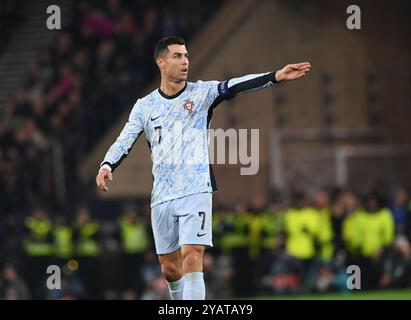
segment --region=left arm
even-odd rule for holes
[[[271,72],[259,74],[252,74],[237,78],[235,78],[221,82],[218,86],[218,92],[221,99],[226,100],[230,100],[239,94],[265,88],[281,81],[286,81],[295,80],[307,74],[311,68],[311,64],[307,61],[302,63],[292,64],[287,65],[283,68],[275,72]]]

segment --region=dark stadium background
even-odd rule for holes
[[[213,128],[260,128],[260,162],[257,176],[240,176],[240,165],[214,165],[219,191],[214,198],[214,248],[208,251],[204,261],[207,295],[208,299],[247,298],[411,298],[411,168],[411,137],[409,124],[411,117],[411,67],[410,6],[408,1],[350,1],[244,0],[173,1],[123,0],[92,1],[0,0],[0,299],[168,299],[168,292],[154,252],[150,222],[149,200],[151,185],[150,157],[146,142],[142,138],[116,172],[107,196],[97,192],[94,180],[104,153],[120,131],[135,100],[159,86],[159,76],[153,60],[153,47],[160,37],[177,34],[187,40],[190,53],[190,80],[221,80],[250,73],[270,71],[290,63],[309,60],[312,64],[312,72],[301,81],[276,85],[272,88],[242,96],[218,107],[213,119]],[[46,267],[53,264],[62,267],[62,290],[49,290],[46,286]],[[61,8],[62,30],[46,29],[46,8],[53,3]],[[361,294],[346,287],[348,264],[361,267]],[[348,30],[346,8],[352,4],[359,5],[362,15],[361,30]]]

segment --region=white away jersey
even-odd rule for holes
[[[101,165],[108,165],[113,171],[131,150],[132,146],[143,131],[151,149],[153,184],[151,203],[152,207],[160,203],[192,194],[216,191],[216,186],[212,169],[209,161],[208,138],[208,130],[213,110],[221,101],[230,99],[239,93],[265,87],[274,84],[272,73],[251,75],[222,82],[212,81],[187,82],[185,88],[173,96],[167,96],[159,88],[142,98],[137,100],[130,114],[128,121],[117,139],[108,151]]]

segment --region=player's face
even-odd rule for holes
[[[188,70],[189,64],[188,53],[186,47],[182,45],[175,44],[168,47],[168,51],[164,57],[164,62],[165,72],[168,77],[173,80],[179,82],[186,81],[188,76]]]

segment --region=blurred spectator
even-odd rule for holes
[[[79,263],[79,270],[81,279],[85,284],[88,291],[87,296],[92,299],[96,299],[100,298],[101,290],[99,290],[99,268],[98,259],[101,253],[100,225],[99,221],[92,219],[90,211],[87,207],[82,206],[78,208],[73,228],[74,248],[76,259]]]
[[[28,283],[34,299],[40,298],[39,293],[45,285],[46,271],[48,266],[53,264],[53,256],[54,252],[52,231],[53,225],[47,213],[44,209],[34,209],[30,216],[25,219],[25,234],[23,238],[23,247],[25,255],[24,270],[25,279],[29,282]]]
[[[208,299],[222,299],[232,295],[231,289],[229,285],[233,272],[232,266],[229,259],[225,256],[219,256],[215,258],[210,254],[207,251],[204,256],[204,273],[205,281],[207,284],[207,295]]]
[[[305,275],[313,265],[315,258],[317,257],[319,245],[319,218],[318,213],[314,209],[310,207],[306,195],[302,194],[297,194],[294,201],[295,205],[287,211],[284,217],[284,222],[286,238],[286,243],[285,248],[289,256],[298,259],[292,263],[298,264],[297,269],[299,269],[299,277],[303,280]]]
[[[46,289],[43,295],[46,299],[51,300],[75,300],[87,298],[86,291],[84,284],[81,280],[76,271],[72,271],[68,266],[63,266],[61,269],[61,289]]]
[[[238,203],[235,207],[234,212],[230,212],[224,215],[223,228],[223,235],[221,241],[222,252],[230,255],[232,259],[233,271],[233,275],[231,279],[231,285],[233,290],[233,294],[237,297],[244,297],[250,295],[254,291],[253,265],[250,253],[249,243],[250,231],[250,219],[251,215],[247,211],[245,204]],[[241,265],[241,268],[235,267]]]
[[[319,293],[335,292],[340,293],[345,293],[349,292],[347,285],[347,279],[348,277],[345,268],[339,267],[329,263],[324,263],[320,268],[316,276],[315,283],[315,287],[314,292]]]
[[[360,226],[364,217],[365,213],[364,209],[360,205],[359,200],[357,196],[351,192],[345,192],[340,195],[340,199],[344,207],[345,213],[346,216],[342,222],[342,235],[347,253],[347,264],[349,265],[353,264],[354,265],[358,264],[358,260],[360,255],[361,237],[360,229],[356,226]]]
[[[389,247],[393,242],[394,236],[394,221],[390,212],[382,206],[380,198],[376,194],[371,194],[365,198],[365,206],[366,212],[354,227],[359,236],[359,247],[361,259],[360,262],[363,277],[364,289],[376,289],[382,272],[382,268],[381,264],[386,254],[388,253]]]
[[[138,216],[135,207],[128,206],[125,210],[118,222],[119,226],[120,241],[122,250],[122,264],[123,268],[122,272],[123,278],[123,290],[132,289],[139,297],[141,294],[143,289],[142,268],[145,253],[149,247],[149,239],[147,227],[142,217]]]
[[[29,289],[25,282],[18,273],[16,266],[11,263],[6,263],[3,268],[2,273],[2,279],[0,279],[0,299],[9,300],[27,300],[31,298]]]
[[[157,256],[154,251],[150,250],[145,253],[143,267],[142,265],[142,270],[144,285],[144,289],[140,298],[142,300],[146,300],[159,299],[166,300],[170,299],[168,291],[167,283],[162,275]]]
[[[409,219],[410,213],[408,205],[409,199],[406,190],[402,189],[397,189],[399,190],[395,190],[393,198],[389,205],[389,208],[392,212],[395,224],[395,234],[405,234],[407,230],[407,223]]]
[[[148,284],[141,297],[141,300],[170,300],[169,296],[167,283],[163,277],[158,277],[152,282]]]
[[[137,300],[138,298],[138,296],[134,290],[127,290],[125,291],[124,291],[121,298],[123,299],[121,300]]]
[[[347,212],[342,199],[342,195],[340,194],[332,205],[331,214],[331,225],[333,234],[333,238],[334,258],[340,256],[345,262],[347,258],[347,253],[346,246],[344,241],[343,232],[343,224],[345,219],[347,215]]]
[[[318,228],[317,239],[319,248],[317,249],[319,250],[318,254],[321,260],[327,261],[331,261],[333,257],[335,250],[333,243],[334,234],[333,229],[331,215],[330,200],[329,195],[324,191],[322,190],[315,193],[313,197],[314,207],[315,212],[316,210],[318,221]]]
[[[301,260],[293,256],[287,254],[286,250],[279,250],[275,252],[274,259],[268,274],[262,278],[263,286],[263,293],[268,294],[274,293],[277,294],[295,294],[303,292],[303,287],[302,285],[304,280],[305,274],[303,273]]]
[[[394,243],[393,252],[384,259],[384,273],[379,282],[380,287],[393,289],[398,288],[409,288],[411,285],[411,246],[409,241],[403,236],[398,236]]]
[[[54,253],[57,260],[57,264],[60,266],[64,265],[69,259],[73,257],[74,252],[73,233],[73,229],[68,222],[66,216],[60,214],[56,217],[54,226],[53,230],[54,244]]]

